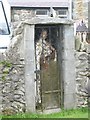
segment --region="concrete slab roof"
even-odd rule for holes
[[[10,4],[11,7],[69,7],[69,0],[42,0],[44,1],[40,0],[36,1],[38,0],[8,0]]]
[[[24,21],[23,23],[26,24],[35,25],[40,24],[38,25],[42,24],[40,25],[45,24],[49,25],[48,24],[50,25],[51,24],[55,25],[53,24],[69,24],[69,25],[74,23],[73,20],[64,19],[60,18],[48,17],[42,18],[36,17],[34,17],[29,20]]]

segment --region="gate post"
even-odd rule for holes
[[[24,49],[25,57],[24,55],[25,59],[25,95],[26,101],[25,99],[26,103],[26,111],[29,112],[35,112],[35,80],[34,82],[35,74],[34,75],[35,67],[35,58],[34,43],[34,25],[25,24],[24,31]]]
[[[64,89],[64,108],[67,109],[75,108],[76,104],[75,106],[76,102],[76,93],[75,89],[76,91],[75,76],[75,64],[74,49],[75,51],[74,45],[75,47],[74,42],[74,32],[73,25],[71,24],[66,24],[68,25],[64,25],[64,32],[63,36],[64,34],[63,47],[64,48],[63,51],[62,55],[63,61],[62,60],[63,73]]]

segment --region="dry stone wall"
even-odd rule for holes
[[[24,77],[25,72],[25,68],[24,53],[24,43],[23,39],[24,31],[23,32],[24,25],[25,24],[21,23],[13,33],[13,37],[12,38],[10,47],[5,54],[0,54],[0,107],[0,111],[5,114],[12,114],[18,112],[25,112],[26,108],[25,91],[25,75]],[[76,103],[77,107],[84,106],[88,105],[87,104],[88,94],[85,88],[85,87],[89,80],[90,72],[90,52],[88,51],[81,52],[75,51],[76,67],[76,95],[77,99]]]
[[[90,81],[89,75],[90,77],[90,61],[89,63],[90,55],[90,45],[86,43],[81,45],[81,49],[79,50],[75,50],[76,68],[76,95],[77,99],[76,104],[78,107],[83,106],[87,106],[88,100],[88,92],[86,90],[86,86],[88,86],[88,82]],[[88,24],[88,0],[73,0],[73,18],[76,23],[76,26],[79,25],[82,20],[86,23],[87,26]],[[79,46],[80,44],[79,42],[75,45]]]
[[[90,75],[90,66],[89,68],[90,64],[88,60],[89,58],[90,60],[90,55],[86,52],[80,52],[76,51],[75,53],[76,63],[76,96],[77,100],[76,103],[79,108],[80,106],[84,107],[88,105],[88,91],[85,89],[87,89],[88,81],[90,81],[89,77]]]
[[[10,47],[6,53],[2,54],[0,54],[0,91],[3,91],[1,92],[2,97],[0,101],[1,101],[0,103],[2,104],[0,108],[2,112],[2,113],[6,114],[10,115],[8,114],[13,114],[17,112],[24,112],[25,110],[25,91],[24,84],[25,86],[24,81],[24,62],[21,56],[20,47],[21,45],[22,47],[22,43],[21,42],[23,38],[23,34],[21,26],[19,26],[21,27],[16,30],[15,31],[13,35],[12,41],[13,41],[10,46]]]

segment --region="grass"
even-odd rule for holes
[[[10,116],[1,116],[4,118],[88,118],[88,108],[80,108],[78,109],[77,109],[73,110],[75,109],[69,110],[62,110],[62,112],[55,113],[51,114],[32,114],[28,113],[22,114],[18,114]]]

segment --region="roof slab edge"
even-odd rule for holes
[[[75,22],[73,20],[69,20],[64,18],[65,19],[59,18],[50,17],[42,18],[36,17],[34,18],[33,18],[29,20],[24,21],[23,23],[26,24],[34,25],[41,24],[73,24]]]

